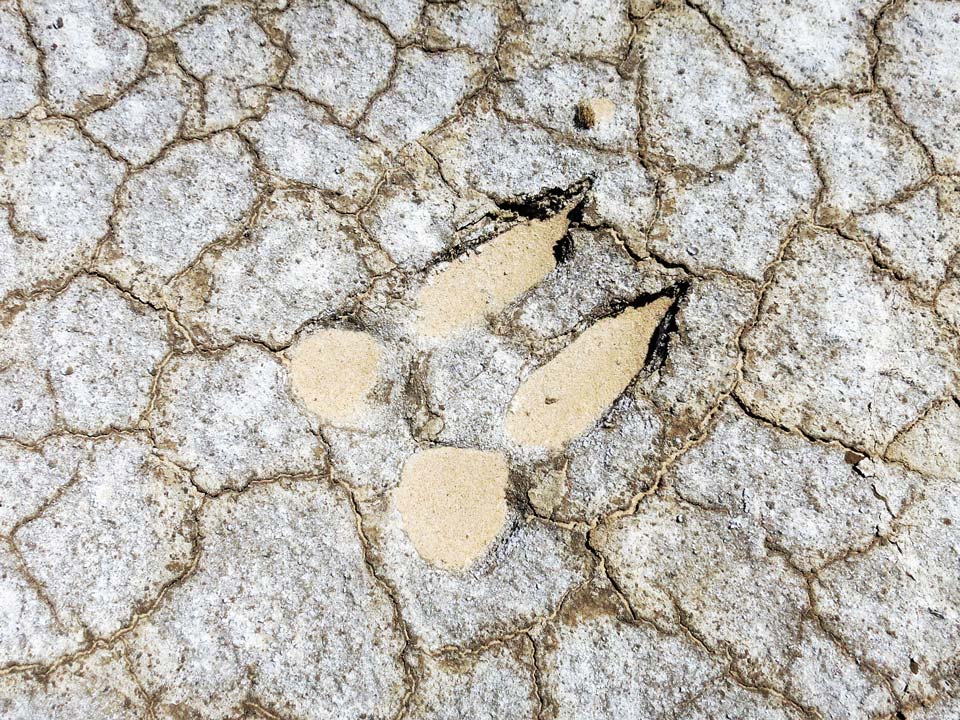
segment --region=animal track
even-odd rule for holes
[[[570,198],[564,207],[542,218],[524,220],[411,279],[412,303],[408,318],[398,320],[396,336],[387,338],[352,330],[321,329],[305,333],[288,356],[294,391],[323,424],[346,430],[373,430],[379,422],[399,426],[410,412],[410,398],[387,399],[371,397],[383,367],[406,354],[415,356],[404,377],[390,379],[407,387],[412,373],[438,351],[455,355],[480,338],[516,353],[517,374],[504,380],[515,394],[473,398],[473,402],[491,401],[480,413],[492,419],[490,434],[477,438],[477,447],[444,444],[443,455],[434,450],[435,431],[419,432],[420,449],[400,462],[397,492],[405,534],[426,559],[433,561],[439,552],[441,566],[460,568],[481,558],[508,520],[502,506],[508,494],[507,459],[513,457],[559,460],[567,445],[595,425],[643,369],[655,337],[678,298],[667,295],[619,306],[599,319],[586,315],[543,356],[518,351],[517,339],[490,330],[500,316],[519,303],[563,263],[576,260],[559,258],[555,248],[569,242],[570,217],[579,214],[585,197],[566,191],[555,196]],[[475,424],[469,413],[450,415],[428,399],[433,425],[441,423],[447,436],[462,437],[454,423]],[[378,466],[397,462],[397,457],[374,457],[358,461]],[[469,546],[471,551],[453,560],[442,552]],[[454,391],[472,393],[469,377]]]
[[[960,365],[960,3],[956,0],[629,0],[0,0],[0,719],[269,720],[615,719],[934,720],[957,716],[960,583]]]

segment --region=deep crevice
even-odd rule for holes
[[[682,281],[667,288],[656,295],[653,299],[661,297],[670,297],[675,300],[670,306],[655,330],[649,346],[644,366],[647,371],[659,370],[665,364],[671,339],[678,331],[677,317],[681,304],[689,289],[690,285],[688,281]],[[640,304],[646,304],[650,301],[646,301]]]
[[[556,262],[559,265],[569,261],[573,256],[575,252],[573,239],[568,231],[553,245],[553,255]]]
[[[594,180],[593,176],[587,176],[565,188],[550,188],[533,195],[521,195],[514,199],[502,200],[496,203],[501,210],[508,212],[529,220],[543,220],[555,215],[562,210],[575,198],[583,195],[592,188]],[[581,214],[582,200],[571,213],[570,218],[572,222],[577,222]]]

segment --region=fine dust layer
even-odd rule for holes
[[[662,298],[642,308],[628,308],[617,316],[601,319],[555,357],[525,380],[513,398],[506,420],[508,432],[518,443],[556,447],[576,437],[593,424],[597,418],[623,391],[632,378],[642,369],[652,335],[671,303],[670,298]]]
[[[504,458],[498,454],[466,449],[441,447],[427,450],[410,457],[405,464],[396,496],[397,507],[403,519],[404,530],[411,539],[421,557],[439,566],[456,569],[469,565],[498,534],[506,518],[505,490],[508,479],[508,469]]]
[[[303,336],[290,355],[289,363],[291,380],[294,391],[310,411],[332,425],[348,424],[364,414],[367,397],[377,380],[383,350],[374,338],[364,333],[346,330],[328,329]]]
[[[536,285],[555,267],[554,246],[561,240],[568,226],[566,212],[545,221],[535,220],[516,227],[456,260],[428,281],[419,296],[418,330],[422,333],[441,337],[482,321],[486,316],[498,314],[515,298]]]
[[[455,0],[0,0],[0,718],[15,720],[481,720],[956,720],[960,700],[960,0]]]

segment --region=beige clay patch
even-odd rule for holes
[[[616,111],[616,107],[613,102],[606,98],[601,97],[583,100],[577,105],[576,109],[575,120],[580,127],[587,129],[591,129],[606,123],[612,118]]]
[[[363,332],[335,329],[324,329],[303,338],[290,353],[289,364],[293,389],[309,410],[316,414],[323,422],[335,425],[349,424],[359,421],[368,407],[367,397],[377,381],[382,349],[376,339]]]
[[[545,220],[533,220],[515,227],[480,246],[473,252],[456,259],[429,281],[421,290],[418,297],[417,331],[424,335],[440,338],[447,337],[464,328],[478,323],[486,317],[499,312],[518,296],[540,282],[556,265],[553,247],[566,233],[569,223],[568,216],[573,206]]]
[[[535,371],[523,382],[512,400],[506,416],[506,428],[509,435],[519,444],[551,448],[559,448],[583,432],[613,403],[643,366],[653,334],[672,303],[671,298],[661,298],[641,308],[628,308],[616,316],[601,319],[546,364]]]
[[[506,491],[509,470],[501,453],[450,447],[437,447],[416,453],[405,462],[395,500],[406,532],[420,556],[428,562],[450,570],[463,569],[479,558],[501,530],[507,516]]]

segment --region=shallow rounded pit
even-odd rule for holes
[[[322,422],[334,425],[350,425],[361,419],[368,407],[367,397],[377,382],[383,350],[375,338],[366,333],[340,329],[323,329],[304,337],[289,354],[289,365],[293,390],[309,410],[317,415]]]
[[[395,496],[396,505],[401,515],[404,529],[420,556],[429,563],[451,570],[461,570],[480,558],[498,535],[507,518],[506,490],[508,478],[507,462],[500,453],[452,447],[437,447],[418,452],[406,460]]]

